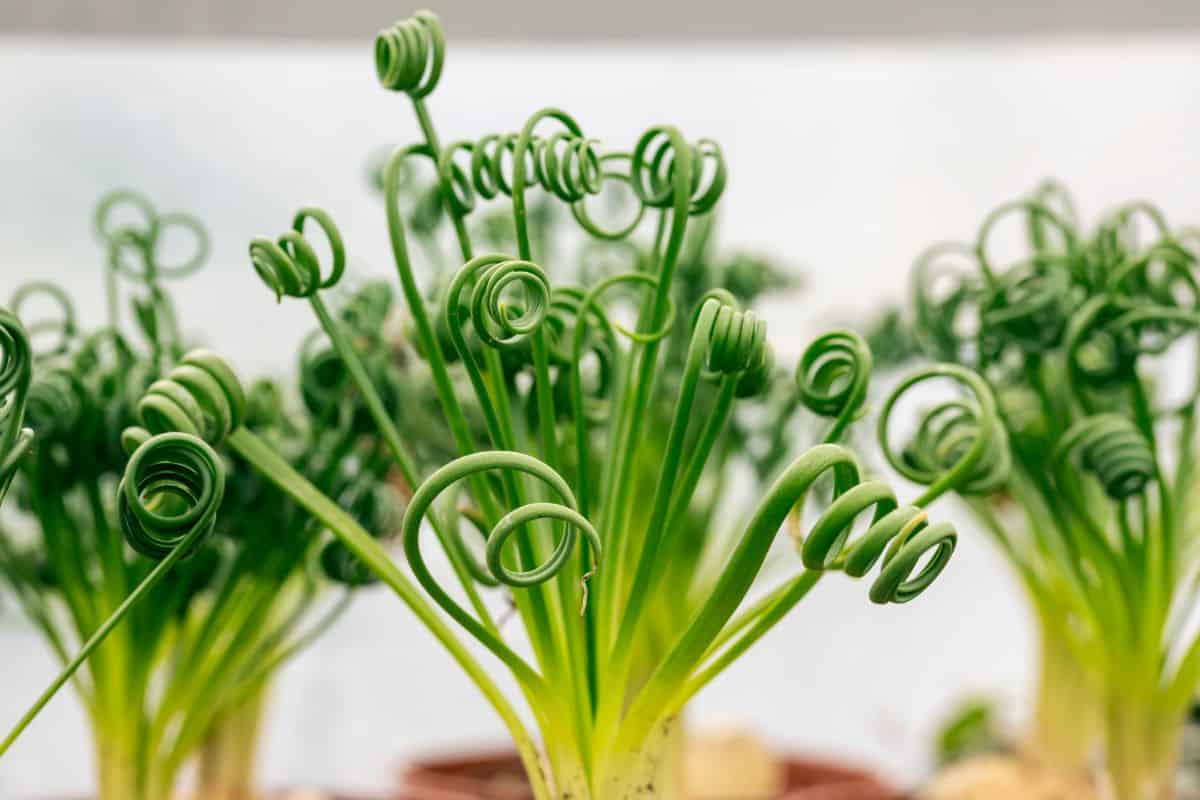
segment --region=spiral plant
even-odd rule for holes
[[[197,797],[221,800],[251,796],[258,727],[272,678],[283,664],[335,620],[364,576],[341,550],[322,539],[310,516],[241,461],[220,456],[201,439],[178,431],[153,436],[137,423],[173,430],[181,424],[175,406],[184,387],[203,395],[224,364],[214,357],[186,353],[172,303],[160,279],[200,265],[163,266],[159,244],[165,231],[193,232],[196,254],[207,250],[205,229],[190,215],[158,215],[143,196],[121,190],[103,198],[95,222],[108,254],[109,325],[81,333],[68,295],[51,283],[26,284],[16,291],[9,311],[0,312],[0,386],[4,399],[0,431],[0,488],[12,483],[14,497],[0,521],[0,575],[64,668],[0,745],[4,753],[58,690],[71,680],[84,704],[95,738],[98,800],[167,800],[184,768],[195,764]],[[337,370],[330,371],[320,349],[309,347],[299,363],[303,409],[288,408],[281,386],[265,379],[202,407],[214,420],[203,432],[212,439],[235,426],[253,427],[310,480],[373,528],[384,530],[400,505],[379,446]],[[370,335],[356,294],[336,311]],[[121,294],[128,286],[135,325],[120,325]],[[38,433],[33,449],[21,417]]]
[[[373,285],[338,314],[325,296],[341,289],[347,248],[329,212],[302,207],[282,236],[251,241],[248,261],[274,297],[307,300],[323,332],[309,353],[348,393],[326,407],[334,415],[353,398],[356,410],[339,417],[376,440],[397,484],[411,492],[400,527],[405,571],[377,539],[378,528],[303,471],[240,413],[244,391],[229,366],[206,350],[186,354],[141,399],[127,445],[194,442],[228,453],[303,509],[335,542],[329,559],[356,576],[373,575],[397,594],[469,676],[508,726],[537,799],[676,797],[680,786],[670,768],[674,721],[688,700],[758,641],[830,571],[872,577],[868,596],[877,603],[905,603],[923,592],[945,568],[957,540],[951,526],[929,520],[926,506],[950,489],[983,492],[1006,478],[1008,445],[989,388],[971,371],[951,365],[921,372],[890,396],[879,423],[885,448],[894,411],[910,387],[932,381],[954,393],[956,445],[917,476],[928,488],[905,503],[884,483],[868,477],[841,438],[864,410],[872,356],[860,336],[839,331],[817,339],[801,359],[794,381],[780,376],[762,320],[717,286],[692,299],[678,291],[690,230],[704,232],[726,185],[726,164],[716,142],[688,140],[672,125],[650,127],[626,150],[608,150],[563,109],[537,111],[515,132],[441,143],[427,105],[444,72],[446,43],[436,16],[424,11],[381,32],[375,43],[375,67],[384,89],[408,95],[422,138],[391,153],[381,171],[387,225],[412,348],[427,372],[452,457],[434,461],[410,428],[405,381],[396,382],[394,342],[389,341],[385,292]],[[789,460],[771,453],[776,474],[745,521],[730,536],[717,536],[713,517],[698,526],[694,510],[721,499],[723,484],[712,485],[738,404],[766,395],[782,379],[792,387],[783,394],[831,421],[822,441]],[[639,256],[582,284],[555,284],[535,253],[530,210],[533,199],[566,206],[585,238],[627,243]],[[423,289],[410,256],[404,202],[416,174],[430,174],[438,199],[428,219],[445,219],[458,270]],[[163,446],[155,458],[131,459],[124,486],[195,474],[197,465]],[[487,203],[512,218],[511,252],[477,252],[472,217]],[[789,526],[800,559],[793,576],[772,587],[755,587],[779,531]],[[511,674],[520,697],[506,696],[467,638]],[[449,562],[452,586],[439,581],[428,559],[427,531]],[[807,496],[831,497],[824,507],[805,514]],[[521,700],[540,731],[540,748],[520,709]],[[603,208],[614,192],[625,198],[614,215]],[[427,245],[445,244],[430,222]],[[143,518],[129,500],[129,529]]]
[[[1085,769],[1102,753],[1107,785],[1119,800],[1170,797],[1179,734],[1200,680],[1200,640],[1189,622],[1196,608],[1197,542],[1195,535],[1196,408],[1200,393],[1194,366],[1195,331],[1200,321],[1200,289],[1196,275],[1199,242],[1194,233],[1170,227],[1160,209],[1142,201],[1120,206],[1085,231],[1064,188],[1047,181],[1029,195],[1002,205],[986,217],[974,242],[936,244],[918,258],[912,277],[911,318],[915,334],[927,356],[978,370],[996,394],[1002,426],[1010,441],[1012,467],[1006,479],[960,488],[976,517],[1010,562],[1030,598],[1042,639],[1041,681],[1030,740],[1031,753],[1062,769]],[[888,456],[895,468],[911,477],[926,477],[955,456],[968,422],[961,408],[949,403],[936,408],[909,448]]]

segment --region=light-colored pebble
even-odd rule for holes
[[[937,775],[919,795],[920,800],[1055,800],[1099,800],[1100,795],[1090,780],[1084,775],[1065,774],[1039,766],[1028,760],[1012,756],[993,755],[972,758],[951,766]]]
[[[759,738],[741,729],[730,728],[703,731],[689,737],[685,750],[685,778],[689,800],[764,800],[778,795],[783,785],[783,767],[769,747]]]

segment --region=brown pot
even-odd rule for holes
[[[518,755],[510,751],[484,751],[475,753],[420,759],[409,765],[401,777],[404,791],[399,800],[534,800]],[[902,794],[866,771],[822,759],[787,756],[780,759],[783,768],[784,788],[777,800],[901,800]]]
[[[262,800],[385,800],[382,796],[377,794],[371,795],[358,793],[352,794],[333,792],[322,790],[280,790],[262,795]],[[67,800],[87,800],[87,798],[75,797]],[[398,800],[414,800],[414,799],[403,796]],[[396,800],[398,799],[389,797],[388,800]]]

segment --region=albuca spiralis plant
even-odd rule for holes
[[[537,798],[676,797],[679,787],[671,766],[672,722],[689,699],[761,638],[831,569],[860,578],[878,566],[868,594],[876,603],[905,602],[920,594],[947,565],[957,538],[949,524],[929,522],[925,506],[953,487],[988,488],[1004,478],[1006,444],[988,387],[969,370],[943,365],[916,373],[888,398],[878,422],[885,435],[900,397],[915,385],[937,380],[955,387],[957,407],[972,421],[952,464],[920,475],[928,489],[906,505],[882,482],[867,478],[839,439],[862,412],[872,358],[859,336],[839,331],[817,338],[798,364],[798,395],[807,407],[832,420],[824,440],[783,466],[734,536],[680,536],[697,495],[719,490],[705,482],[738,400],[763,393],[777,375],[763,322],[722,290],[709,291],[693,308],[679,308],[673,290],[689,225],[711,213],[724,190],[727,168],[713,141],[688,142],[673,126],[651,127],[626,151],[605,151],[566,111],[550,108],[531,115],[518,132],[441,144],[426,103],[442,75],[446,47],[437,17],[423,11],[378,35],[375,64],[384,88],[408,95],[423,138],[392,153],[383,170],[387,228],[415,346],[425,361],[456,456],[446,464],[423,462],[403,430],[406,408],[393,408],[369,365],[382,345],[355,337],[322,296],[340,282],[347,250],[329,213],[303,207],[283,236],[252,241],[250,263],[275,296],[307,299],[403,485],[413,488],[401,525],[406,572],[342,502],[303,476],[247,418],[245,393],[229,366],[206,350],[189,353],[146,394],[126,442],[139,443],[125,476],[125,503],[146,507],[164,490],[157,477],[169,475],[187,504],[175,533],[213,512],[206,485],[209,447],[227,450],[306,509],[362,569],[376,575],[401,598],[475,683],[511,732]],[[527,201],[531,190],[568,207],[584,235],[604,240],[632,239],[651,220],[646,259],[590,285],[555,285],[533,256]],[[431,296],[417,282],[399,202],[401,180],[417,165],[432,169],[454,232],[460,268]],[[515,254],[477,253],[467,223],[481,200],[492,200],[512,213]],[[778,533],[790,519],[802,569],[746,603]],[[513,676],[521,697],[507,697],[455,625]],[[628,193],[627,218],[601,223],[594,213],[595,198],[612,190]],[[447,556],[454,587],[438,582],[421,539],[428,529]],[[522,636],[506,637],[492,601],[496,594],[511,597]],[[816,515],[804,515],[804,500],[815,488],[829,487],[832,500]],[[679,364],[664,360],[665,342],[681,330],[688,341]],[[540,730],[540,749],[527,723],[527,714]],[[654,414],[666,393],[667,420]]]
[[[108,257],[109,325],[81,334],[68,296],[50,283],[29,284],[16,291],[11,309],[28,320],[33,349],[10,313],[4,311],[4,390],[15,392],[5,407],[5,476],[15,476],[14,498],[0,528],[0,574],[65,668],[1,744],[3,754],[52,696],[72,677],[95,736],[98,800],[164,800],[173,796],[185,767],[194,766],[195,797],[208,800],[251,797],[258,732],[270,685],[280,666],[329,625],[344,610],[349,588],[365,580],[341,551],[316,537],[311,516],[237,459],[228,461],[183,435],[163,437],[126,457],[139,440],[121,434],[136,418],[163,406],[153,397],[172,386],[163,375],[185,352],[165,280],[198,269],[208,248],[201,223],[184,214],[158,214],[144,196],[122,191],[105,197],[95,220]],[[398,502],[388,484],[389,467],[337,373],[322,367],[319,348],[306,348],[300,369],[304,409],[287,410],[280,385],[258,380],[248,389],[245,416],[290,462],[366,524],[383,531]],[[339,313],[354,330],[371,331],[372,298],[354,295]],[[163,242],[188,236],[194,249],[186,261],[170,265]],[[18,463],[29,434],[10,434],[24,409],[37,435],[36,446]],[[131,285],[134,326],[120,325],[122,285]],[[346,587],[333,598],[323,590],[332,580]]]
[[[1140,201],[1112,210],[1088,233],[1079,223],[1071,199],[1060,185],[1047,181],[1026,197],[1004,204],[986,217],[973,244],[937,244],[919,257],[912,280],[912,322],[927,355],[977,369],[994,389],[1014,464],[1007,480],[967,496],[967,504],[1013,566],[1032,604],[1041,639],[1040,683],[1029,745],[1032,754],[1059,768],[1082,770],[1102,751],[1109,789],[1120,800],[1170,798],[1179,737],[1200,677],[1200,643],[1191,618],[1197,606],[1196,471],[1196,411],[1200,382],[1191,352],[1200,318],[1200,287],[1196,278],[1197,234],[1173,230],[1156,207]],[[903,473],[922,476],[955,456],[964,429],[960,409],[949,403],[936,409],[909,449],[892,462]]]
[[[793,432],[812,435],[803,429],[801,389],[776,365],[764,392],[742,399],[730,416],[725,429],[712,445],[705,466],[705,489],[694,493],[683,513],[673,520],[674,534],[681,542],[671,562],[686,575],[707,552],[705,544],[720,521],[720,505],[726,497],[726,484],[752,473],[756,490],[761,490],[795,448]],[[737,305],[746,306],[767,295],[797,288],[798,277],[774,259],[743,251],[721,253],[716,242],[716,211],[694,219],[689,225],[671,289],[671,300],[677,308],[698,308],[711,291],[731,294]],[[568,207],[552,195],[540,192],[532,197],[527,218],[531,250],[537,263],[554,264],[553,280],[573,287],[589,286],[628,272],[653,270],[653,255],[645,243],[633,238],[607,239],[581,236]],[[631,526],[643,525],[652,505],[656,466],[661,463],[674,411],[674,399],[688,354],[691,329],[675,324],[661,342],[659,358],[663,384],[650,399],[639,458],[641,471],[633,478],[632,513]],[[452,228],[435,171],[427,178],[411,159],[401,166],[395,180],[397,204],[410,236],[418,242],[435,293],[454,278],[438,240]],[[433,455],[455,447],[426,364],[404,354],[421,348],[393,334],[392,343],[400,345],[403,379],[418,407],[407,406],[403,421],[412,449]],[[650,599],[638,655],[649,665],[670,640],[681,606],[695,601],[682,593],[663,593]],[[502,252],[517,247],[511,208],[496,202],[466,219],[471,243],[485,252]],[[464,410],[480,441],[488,437],[473,391],[461,371],[451,371],[451,378],[460,384]],[[382,194],[387,156],[374,158],[370,175]],[[605,197],[603,205],[617,213],[630,213],[632,203],[624,196]],[[696,416],[707,416],[715,398],[702,394],[697,399]],[[401,320],[397,327],[413,336],[411,320]],[[682,719],[676,723],[677,739],[687,735]]]

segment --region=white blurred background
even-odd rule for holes
[[[588,134],[621,145],[655,122],[721,141],[732,171],[722,210],[724,243],[782,255],[807,273],[807,291],[768,309],[772,335],[784,353],[798,353],[808,332],[901,298],[910,261],[923,246],[941,238],[970,236],[986,210],[1052,174],[1068,183],[1088,220],[1116,202],[1144,196],[1160,204],[1174,223],[1200,222],[1200,35],[1172,31],[1173,19],[1140,33],[1120,18],[1098,27],[998,25],[1004,36],[978,36],[975,29],[868,30],[865,38],[834,28],[835,38],[799,38],[761,18],[768,41],[720,41],[703,25],[704,43],[668,27],[632,42],[619,30],[598,39],[550,30],[537,42],[486,43],[477,28],[464,40],[448,20],[448,67],[430,105],[445,139],[515,128],[540,105],[558,104],[575,114]],[[32,5],[0,44],[0,298],[29,278],[52,277],[68,286],[88,322],[102,319],[101,253],[89,229],[92,207],[115,186],[137,187],[165,210],[191,210],[209,224],[215,247],[210,265],[177,294],[186,326],[249,373],[289,371],[298,338],[313,325],[304,303],[274,304],[244,255],[251,236],[282,232],[300,204],[322,204],[339,222],[358,273],[390,271],[383,211],[365,180],[368,153],[418,136],[406,100],[379,89],[372,66],[372,30],[411,10],[397,6],[348,39],[292,41],[249,27],[261,39],[131,37],[102,13],[94,27],[114,36],[64,35]],[[967,528],[954,564],[934,589],[909,606],[881,608],[867,603],[866,586],[832,575],[759,647],[697,699],[698,722],[746,721],[785,747],[860,759],[906,781],[923,775],[935,722],[965,693],[990,691],[1025,708],[1033,647],[1022,601],[998,556]],[[285,671],[270,719],[263,770],[266,783],[380,787],[403,756],[467,742],[502,741],[502,727],[445,655],[385,590],[366,592],[339,627]],[[0,799],[85,791],[91,782],[90,746],[74,697],[64,691],[0,764]],[[54,671],[49,653],[8,604],[0,615],[0,728],[15,719]],[[171,33],[170,18],[150,33]]]

